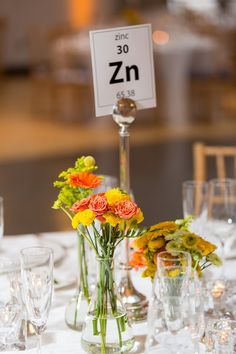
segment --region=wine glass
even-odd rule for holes
[[[221,246],[221,255],[223,263],[221,276],[224,277],[224,269],[225,249],[225,245],[226,241],[232,234],[235,229],[236,215],[236,180],[232,179],[219,179],[213,179],[209,181],[208,208],[208,228],[211,234],[216,237],[219,241]]]
[[[53,288],[53,252],[51,248],[43,247],[30,247],[21,250],[20,254],[21,262],[22,288],[23,292],[23,297],[28,315],[28,319],[32,324],[38,338],[37,350],[38,354],[41,354],[41,334],[45,328],[51,304]]]
[[[200,234],[204,232],[205,226],[207,219],[207,209],[208,187],[208,183],[205,181],[201,181],[189,180],[183,182],[182,187],[183,217],[193,216],[193,220],[191,224],[191,230]]]

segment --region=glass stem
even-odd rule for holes
[[[37,354],[41,354],[42,338],[41,334],[37,334]]]
[[[223,280],[224,279],[225,273],[225,242],[223,241],[221,241],[221,247],[222,251],[221,255],[222,261],[221,276]]]

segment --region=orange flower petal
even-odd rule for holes
[[[68,180],[68,184],[69,184],[76,187],[89,188],[94,188],[98,187],[101,183],[101,177],[99,177],[91,173],[87,172],[78,172],[80,173],[76,173],[69,175]]]

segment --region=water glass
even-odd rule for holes
[[[202,286],[201,280],[200,280],[196,271],[192,271],[190,276],[186,298],[183,304],[183,309],[185,317],[184,319],[185,325],[192,339],[199,343],[204,333],[205,329],[204,301],[203,291]]]
[[[21,263],[22,287],[25,304],[29,321],[31,322],[38,337],[38,348],[37,346],[38,353],[41,353],[41,334],[45,328],[51,305],[53,286],[53,252],[51,248],[43,247],[29,247],[20,251]]]
[[[203,181],[188,180],[190,181],[184,181],[182,185],[182,193],[183,213],[184,217],[192,216],[193,220],[191,225],[191,229],[197,233],[201,234],[204,230],[207,219],[207,211],[208,189],[208,182]]]
[[[166,324],[168,329],[172,334],[176,334],[183,326],[183,315],[182,304],[187,294],[187,290],[191,269],[191,255],[186,252],[175,252],[173,255],[166,251],[160,252],[157,256],[157,271],[158,281],[160,285],[160,297],[163,307],[164,315]]]
[[[200,340],[205,330],[203,301],[201,291],[201,283],[196,273],[191,271],[191,257],[187,254],[175,255],[170,255],[166,252],[161,252],[159,256],[159,270],[154,280],[152,297],[149,304],[148,319],[147,323],[148,329],[145,345],[145,354],[174,354],[179,353],[184,354],[199,353],[201,349]],[[163,287],[163,277],[166,278]]]
[[[236,344],[236,320],[231,320],[227,318],[223,318],[221,319],[213,319],[209,320],[206,329],[206,336],[205,340],[206,344],[206,352],[209,352],[213,354],[231,354],[236,353],[234,349]]]
[[[3,199],[4,198],[0,197],[0,245],[1,247],[1,242],[3,237],[4,231],[4,212]]]
[[[0,351],[11,350],[21,350],[25,349],[26,337],[26,327],[24,328],[25,321],[24,314],[24,309],[21,295],[19,277],[15,271],[15,265],[10,259],[1,257],[0,260]]]

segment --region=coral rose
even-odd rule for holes
[[[84,198],[81,200],[74,203],[70,209],[72,211],[76,213],[80,211],[82,211],[89,208],[89,203],[91,198],[89,196],[88,198]]]
[[[68,176],[68,181],[67,183],[71,185],[76,187],[89,188],[94,188],[98,187],[101,183],[101,177],[99,177],[91,173],[87,172],[77,172],[79,173],[75,173]]]
[[[125,200],[121,201],[114,206],[114,213],[120,217],[121,218],[125,219],[129,219],[136,215],[138,211],[138,209],[137,205],[133,202],[129,200]]]
[[[93,211],[95,213],[100,216],[104,214],[108,209],[108,204],[106,199],[104,195],[105,194],[97,194],[93,196],[92,195],[89,205],[89,209]]]

